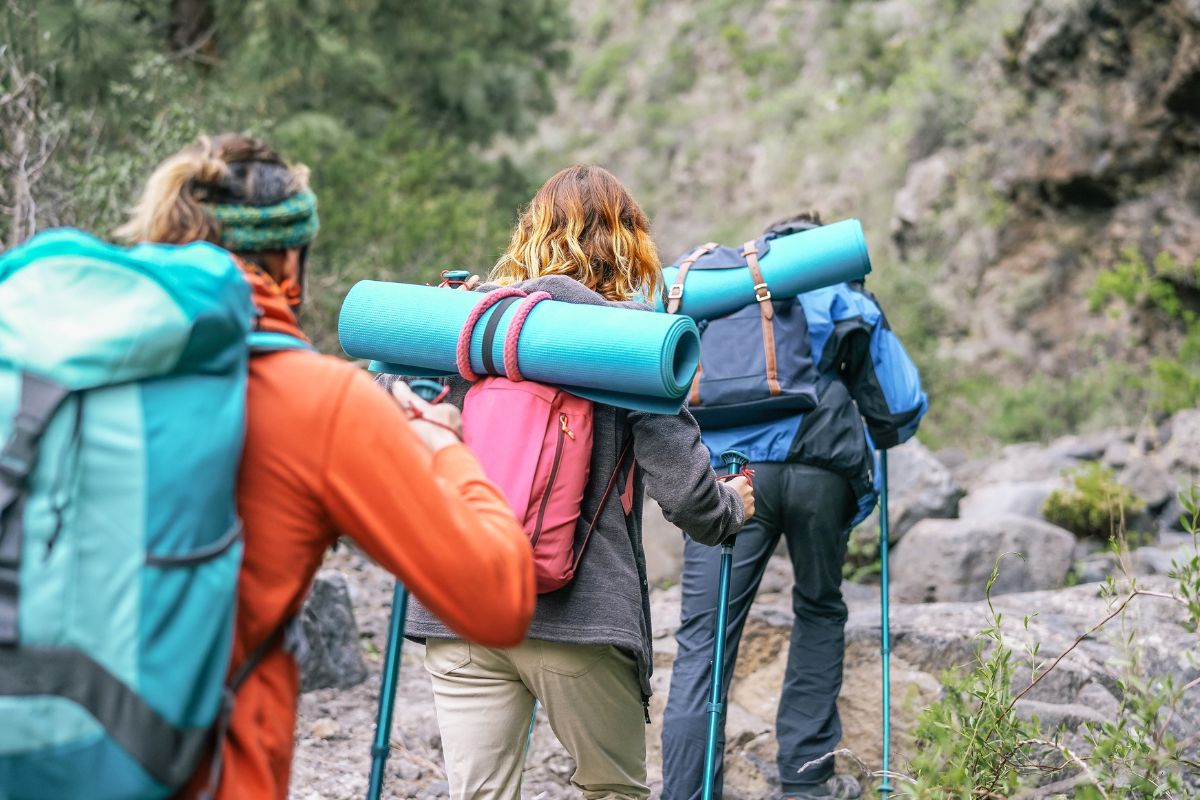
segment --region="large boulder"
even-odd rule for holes
[[[647,496],[643,506],[643,546],[646,560],[647,580],[651,586],[667,586],[679,581],[682,568],[684,549],[683,535],[681,530],[666,520],[660,507],[653,499]]]
[[[929,519],[917,524],[897,546],[890,560],[893,596],[900,602],[936,602],[974,600],[983,598],[985,585],[997,560],[1007,553],[1019,553],[1022,558],[1007,558],[1001,564],[998,578],[992,589],[993,594],[1033,591],[1061,587],[1072,562],[1075,540],[1069,532],[1043,521],[1011,515],[979,519],[941,520]]]
[[[1015,444],[1004,447],[999,458],[982,470],[976,478],[975,487],[999,483],[1051,480],[1060,477],[1064,470],[1077,466],[1082,463],[1081,451],[1075,447],[1073,441],[1061,440],[1056,446],[1046,447],[1032,443]]]
[[[303,627],[305,646],[299,658],[302,691],[306,692],[327,688],[347,689],[360,683],[367,678],[367,669],[362,656],[358,632],[346,577],[337,570],[322,570],[318,574],[300,613],[300,621]]]
[[[932,518],[951,518],[958,515],[958,504],[963,492],[947,467],[915,438],[888,451],[889,468],[888,473],[890,538],[894,542],[904,536],[906,532],[923,519]],[[864,529],[868,537],[873,537],[878,525],[877,514]]]
[[[980,486],[969,493],[961,500],[959,508],[959,517],[975,519],[994,517],[1004,515],[1013,515],[1041,519],[1043,504],[1051,493],[1066,484],[1060,479],[1047,479],[1036,481],[1016,481]]]
[[[1146,509],[1155,512],[1164,508],[1175,494],[1176,486],[1170,475],[1157,463],[1147,456],[1136,456],[1129,459],[1117,475],[1118,482],[1132,491],[1145,505]]]
[[[1200,482],[1200,409],[1192,409],[1179,412],[1172,418],[1169,424],[1170,437],[1159,453],[1157,459],[1181,489]]]

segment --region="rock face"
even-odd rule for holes
[[[947,467],[915,438],[889,451],[889,496],[890,534],[892,541],[896,541],[921,520],[932,518],[948,518],[957,516],[959,501],[963,493]]]
[[[1012,515],[1040,519],[1042,515],[1042,508],[1046,500],[1053,491],[1064,486],[1066,482],[1059,479],[1049,479],[1037,481],[1015,481],[982,486],[966,495],[960,503],[960,516],[965,519],[981,519],[1003,515]]]
[[[357,685],[367,677],[367,670],[363,661],[355,618],[346,577],[336,570],[322,570],[316,577],[311,591],[302,608],[301,617],[307,651],[300,660],[302,692],[330,688],[344,689]]]
[[[1177,167],[1194,161],[1200,149],[1200,28],[1187,0],[1074,0],[1010,4],[1020,21],[971,77],[989,83],[988,101],[976,106],[959,141],[931,150],[908,170],[904,187],[895,195],[893,237],[902,261],[944,263],[935,291],[944,301],[960,338],[953,348],[957,355],[994,375],[1039,372],[1059,374],[1123,357],[1138,360],[1170,346],[1171,334],[1149,314],[1135,312],[1117,320],[1089,312],[1088,295],[1098,270],[1132,251],[1150,265],[1162,253],[1181,264],[1191,264],[1200,250],[1200,208],[1194,201],[1196,171]],[[1183,270],[1162,276],[1189,294],[1197,290],[1196,277]],[[920,202],[935,187],[943,190],[936,202]],[[942,174],[961,176],[956,181],[936,180]]]
[[[1171,420],[1169,425],[1170,437],[1161,450],[1161,464],[1174,478],[1181,487],[1186,485],[1200,482],[1200,409],[1180,411]]]
[[[1021,592],[1061,587],[1072,561],[1075,539],[1070,533],[1042,521],[1010,515],[981,519],[942,520],[928,519],[917,525],[897,546],[891,560],[894,597],[901,602],[942,602],[980,599],[996,560],[1006,553],[1021,553],[1023,560],[1005,558],[992,594]]]

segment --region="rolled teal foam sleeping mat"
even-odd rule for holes
[[[849,219],[770,240],[768,252],[759,259],[763,276],[774,299],[784,299],[827,286],[864,278],[872,269],[861,224],[857,219]],[[754,281],[744,265],[738,267],[705,269],[700,262],[687,273],[679,313],[700,320],[716,319],[734,312],[755,300]],[[672,286],[678,273],[678,266],[663,269],[665,286]],[[659,311],[665,310],[661,296],[656,303]]]
[[[576,304],[547,300],[534,306],[519,334],[518,363],[525,379],[555,385],[587,399],[632,410],[671,414],[682,408],[699,360],[699,334],[691,318],[622,308]],[[338,328],[340,342],[348,356],[372,360],[371,370],[413,376],[432,377],[457,374],[456,349],[460,332],[474,306],[484,297],[481,293],[389,282],[361,281],[350,290],[341,309]],[[489,309],[475,326],[470,349],[472,369],[486,375],[483,354],[484,333],[498,308],[503,312],[491,347],[494,363],[503,375],[503,354],[509,324],[522,304]]]

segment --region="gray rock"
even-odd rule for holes
[[[1118,575],[1120,571],[1115,556],[1110,553],[1103,553],[1075,562],[1075,573],[1079,583],[1083,584],[1092,583],[1103,583],[1108,577]]]
[[[1051,442],[1046,448],[1049,452],[1079,460],[1099,460],[1110,449],[1130,442],[1135,434],[1131,429],[1113,429],[1084,434],[1064,436]]]
[[[356,685],[367,678],[367,670],[362,657],[357,626],[345,576],[340,572],[333,570],[322,570],[318,574],[300,615],[307,647],[300,660],[301,686],[304,692],[327,688],[345,689]]]
[[[679,582],[683,560],[683,535],[679,529],[666,520],[658,504],[647,495],[643,508],[643,545],[646,557],[647,579],[651,586],[662,586]]]
[[[981,471],[976,480],[975,486],[999,483],[1036,481],[1054,479],[1060,477],[1063,471],[1081,464],[1082,460],[1071,455],[1069,448],[1057,450],[1030,443],[1005,446],[1001,452],[1000,458]]]
[[[1042,701],[1022,699],[1016,706],[1017,715],[1026,720],[1038,717],[1043,732],[1050,732],[1065,726],[1069,729],[1075,729],[1085,722],[1101,724],[1109,718],[1105,714],[1083,703],[1050,703]]]
[[[1173,571],[1173,561],[1182,563],[1194,553],[1190,541],[1185,544],[1174,548],[1164,548],[1148,546],[1138,548],[1131,554],[1131,560],[1137,575],[1167,575]]]
[[[1047,498],[1056,489],[1066,484],[1060,479],[1049,479],[1038,481],[1029,481],[1002,483],[982,486],[967,494],[960,503],[959,514],[961,518],[983,518],[1009,514],[1040,519],[1042,515],[1042,508]]]
[[[447,781],[434,781],[427,785],[420,796],[420,800],[440,800],[449,796],[449,787]]]
[[[983,519],[942,520],[928,519],[915,526],[897,546],[891,561],[894,597],[901,602],[928,602],[974,600],[984,597],[984,587],[997,560],[1006,553],[1019,552],[1024,558],[1005,558],[1000,565],[999,575],[992,589],[993,595],[1061,587],[1072,561],[1075,539],[1069,532],[1039,520],[1009,515]]]
[[[1170,422],[1171,437],[1162,448],[1157,460],[1166,470],[1178,485],[1185,487],[1195,483],[1200,483],[1200,409],[1179,411]]]
[[[963,493],[949,471],[927,448],[915,438],[889,451],[889,493],[890,537],[893,542],[899,540],[911,528],[924,518],[951,518],[957,516],[959,500]]]
[[[933,453],[934,457],[938,459],[942,464],[953,472],[957,468],[967,463],[970,459],[969,455],[963,450],[955,447],[943,448]]]
[[[1185,510],[1177,494],[1173,494],[1159,515],[1160,532],[1179,532],[1184,531],[1184,518]]]
[[[1145,503],[1147,509],[1153,512],[1163,508],[1175,494],[1175,484],[1165,470],[1147,456],[1137,456],[1128,460],[1123,469],[1117,475],[1118,482],[1130,489],[1134,494]]]

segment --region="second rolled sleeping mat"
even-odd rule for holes
[[[755,243],[762,275],[773,299],[786,299],[823,287],[864,278],[872,269],[861,224],[854,218],[835,223],[767,240],[760,237]],[[743,248],[719,247],[715,245],[705,246],[688,272],[683,286],[674,290],[679,300],[678,312],[698,320],[708,320],[723,317],[755,301],[755,281],[748,270]],[[676,265],[663,269],[665,290],[670,291],[676,282],[680,267]],[[661,296],[658,300],[659,311],[663,310],[667,303]]]
[[[528,300],[517,298],[489,307],[473,326],[469,348],[470,370],[478,374],[508,375],[504,357],[510,326],[524,308],[527,314],[517,336],[516,361],[523,378],[558,386],[581,397],[624,408],[659,413],[677,413],[684,403],[699,359],[699,335],[691,318],[608,306],[575,304],[548,300],[531,305]],[[434,377],[460,373],[457,359],[460,334],[476,306],[488,296],[482,293],[389,282],[361,281],[350,290],[340,312],[338,330],[341,344],[348,356],[373,360],[371,371]],[[491,339],[490,358],[485,358],[484,341]]]

